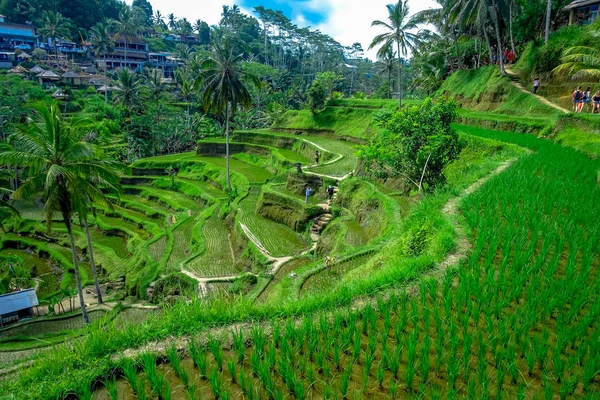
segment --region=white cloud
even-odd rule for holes
[[[327,33],[343,45],[347,46],[357,42],[361,43],[366,55],[370,58],[375,59],[377,54],[375,49],[369,51],[368,48],[373,37],[378,34],[384,32],[380,29],[371,27],[371,22],[378,19],[387,22],[388,15],[386,5],[394,1],[391,0],[312,0],[313,4],[320,4],[322,8],[324,2],[331,11],[325,21],[316,27],[325,33]],[[437,7],[439,5],[433,0],[409,0],[410,11],[411,15],[417,12],[428,9]]]
[[[307,2],[302,2],[302,8],[298,7],[296,15],[292,16],[295,23],[301,27],[311,25],[311,29],[318,29],[330,35],[344,46],[349,46],[356,42],[360,42],[365,50],[367,56],[373,59],[376,57],[376,50],[367,51],[368,47],[373,37],[382,31],[371,27],[371,22],[376,19],[387,20],[387,4],[396,0],[311,0]],[[163,16],[173,12],[178,19],[184,17],[191,21],[202,19],[211,25],[219,23],[223,5],[233,6],[237,0],[150,0],[154,10],[160,10]],[[435,0],[409,0],[411,14],[430,8],[438,6]],[[327,13],[326,20],[318,25],[311,24],[302,14],[302,10]],[[250,10],[244,8],[240,10],[247,14],[251,14]],[[126,0],[129,5],[133,0]],[[284,2],[291,0],[280,0]]]

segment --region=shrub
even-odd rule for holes
[[[384,131],[374,137],[369,145],[363,147],[359,154],[361,158],[369,167],[370,173],[383,178],[402,177],[422,190],[421,178],[429,190],[445,182],[444,168],[460,154],[460,146],[457,133],[451,126],[452,121],[457,117],[456,106],[453,102],[442,101],[434,103],[429,98],[419,107],[414,106],[402,109],[389,118],[382,112],[378,113],[376,117]]]

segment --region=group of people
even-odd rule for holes
[[[329,185],[327,189],[327,196],[329,204],[331,204],[335,191],[332,185]],[[311,186],[307,185],[305,188],[305,202],[308,203],[309,198],[311,195],[313,190]]]
[[[591,88],[589,86],[583,91],[580,85],[572,94],[573,112],[578,113],[582,113],[585,107],[592,113],[600,113],[600,90],[592,95]]]
[[[504,64],[513,64],[515,61],[515,54],[512,50],[506,49],[502,52],[502,60]],[[499,58],[498,53],[494,50],[496,49],[492,49],[491,60],[492,65],[493,64],[499,64],[500,59]],[[484,64],[489,64],[490,62],[490,61],[487,56],[486,56],[483,61]]]

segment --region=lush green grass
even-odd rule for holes
[[[310,110],[291,110],[287,112],[273,124],[272,128],[279,129],[306,131],[329,131],[341,136],[347,136],[359,138],[367,138],[379,130],[373,123],[373,114],[376,110],[365,108],[331,107],[327,107],[323,110],[313,114]]]
[[[532,117],[537,116],[545,117],[550,121],[554,120],[563,113],[553,108],[548,106],[540,101],[534,96],[523,92],[511,85],[509,78],[502,76],[497,68],[492,66],[471,70],[461,70],[454,73],[447,78],[437,92],[437,96],[442,96],[456,100],[464,108],[477,111],[491,112],[501,114]]]

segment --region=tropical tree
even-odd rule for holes
[[[157,127],[160,122],[161,112],[160,114],[161,106],[161,100],[166,92],[167,90],[167,86],[164,82],[162,70],[158,69],[147,69],[145,72],[146,89],[147,89],[150,100],[154,103],[156,115],[156,121]],[[154,135],[152,135],[152,142],[153,140],[152,148],[153,156],[155,153],[156,148]]]
[[[121,105],[126,108],[129,118],[131,115],[131,111],[138,108],[141,103],[141,82],[138,75],[125,68],[118,71],[116,84],[118,89],[114,94],[114,99],[115,103]]]
[[[72,217],[77,211],[77,205],[82,197],[90,197],[96,195],[102,186],[109,187],[115,175],[107,162],[98,160],[93,146],[88,143],[78,141],[71,126],[61,118],[59,107],[54,103],[48,108],[44,106],[37,106],[32,117],[32,122],[22,126],[11,137],[11,141],[15,143],[15,150],[0,153],[0,164],[27,168],[27,178],[19,188],[12,193],[12,199],[32,199],[41,194],[44,205],[44,212],[48,223],[52,221],[52,216],[57,213],[61,215],[67,229],[72,255],[73,267],[82,314],[85,323],[90,323],[84,300],[76,247],[73,236]]]
[[[119,15],[119,20],[112,20],[111,23],[116,30],[116,35],[121,36],[125,40],[124,57],[125,67],[127,67],[128,60],[127,59],[127,50],[129,38],[129,35],[135,35],[140,28],[132,14],[129,7],[123,7]]]
[[[379,46],[378,57],[383,58],[389,50],[396,46],[398,61],[398,77],[399,107],[402,106],[402,56],[406,57],[409,50],[413,50],[418,41],[417,34],[409,32],[418,28],[418,21],[414,16],[409,18],[409,13],[408,0],[401,0],[394,4],[387,5],[388,13],[388,22],[378,20],[372,21],[372,26],[386,28],[387,32],[378,35],[373,39],[369,49],[371,49]]]
[[[600,49],[588,46],[576,46],[568,48],[564,51],[561,60],[561,64],[552,71],[558,75],[570,75],[572,79],[581,80],[596,79],[600,78]]]
[[[223,117],[225,121],[226,153],[226,169],[228,190],[232,191],[229,162],[229,123],[239,106],[246,107],[250,106],[252,102],[252,97],[246,85],[245,79],[251,80],[257,85],[259,80],[241,69],[242,54],[234,53],[234,49],[228,41],[221,43],[214,41],[212,47],[212,52],[202,65],[203,75],[203,94],[202,99],[205,110],[209,110],[218,115]]]
[[[167,15],[168,24],[167,22],[167,24],[168,28],[173,31],[176,30],[177,26],[177,19],[173,13],[171,13]]]
[[[107,54],[111,52],[113,48],[114,44],[113,39],[110,34],[110,30],[107,23],[101,22],[92,27],[91,32],[91,42],[94,47],[94,52],[96,56],[103,55],[104,61],[104,71],[106,75],[108,67],[107,64]],[[105,103],[108,103],[108,90],[105,90]]]
[[[70,30],[72,26],[71,20],[64,17],[61,13],[57,13],[52,11],[44,11],[42,14],[42,20],[41,27],[36,31],[45,40],[50,40],[51,45],[55,46],[56,56],[58,57],[57,39],[68,39],[70,35]]]
[[[387,75],[388,99],[391,99],[391,77],[394,70],[396,61],[395,59],[396,53],[392,48],[389,48],[382,57],[379,57],[377,67],[378,72],[383,73]]]

